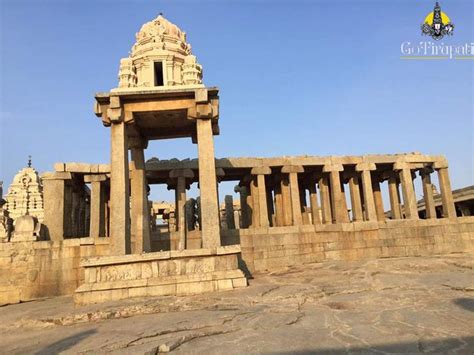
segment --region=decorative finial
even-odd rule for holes
[[[28,157],[28,167],[31,168],[32,162],[32,157],[30,154]]]

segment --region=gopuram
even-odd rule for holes
[[[42,297],[73,294],[78,305],[134,297],[193,294],[246,287],[248,277],[294,265],[332,260],[349,261],[391,257],[416,256],[474,251],[474,218],[467,207],[458,215],[452,193],[447,160],[442,156],[432,156],[419,153],[357,156],[306,156],[263,158],[215,158],[214,136],[219,134],[219,88],[203,85],[203,69],[193,54],[184,32],[161,15],[140,28],[129,56],[120,61],[118,87],[95,96],[95,112],[111,136],[110,162],[106,164],[63,162],[54,164],[54,171],[43,173],[39,180],[27,170],[21,172],[12,186],[7,198],[2,221],[6,220],[12,202],[26,215],[35,213],[42,226],[35,239],[24,237],[15,240],[15,234],[23,235],[25,230],[11,230],[0,246],[0,304],[14,303]],[[158,157],[146,161],[144,152],[151,140],[190,138],[190,143],[197,145],[198,159],[162,160]],[[149,185],[164,185],[176,193],[172,205],[148,201]],[[219,183],[234,181],[236,197],[219,195]],[[199,197],[190,199],[186,193],[193,183],[199,187]],[[416,186],[422,186],[423,206],[417,204]],[[156,223],[157,219],[168,220],[166,229]],[[37,228],[24,221],[24,228]],[[28,190],[17,190],[27,183]]]

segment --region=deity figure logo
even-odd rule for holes
[[[453,35],[454,26],[451,22],[449,17],[445,13],[441,11],[441,8],[438,2],[436,2],[433,12],[429,13],[426,17],[424,22],[421,26],[422,34],[430,36],[435,40],[441,40],[444,36],[449,35]]]

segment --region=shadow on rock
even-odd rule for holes
[[[51,344],[48,346],[34,353],[37,355],[44,355],[57,354],[64,351],[69,349],[80,342],[84,339],[98,332],[94,329],[81,332],[63,339]]]
[[[474,299],[472,298],[459,298],[453,301],[458,306],[462,308],[471,312],[474,312]]]

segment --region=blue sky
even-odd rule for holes
[[[420,35],[420,26],[435,4],[433,0],[363,1],[111,1],[47,1],[0,0],[1,8],[1,139],[0,179],[9,185],[15,173],[25,165],[29,154],[33,154],[33,164],[41,172],[51,170],[57,161],[109,162],[109,132],[93,114],[93,93],[116,87],[119,59],[127,55],[142,24],[154,18],[160,12],[187,32],[194,53],[204,68],[204,81],[208,86],[219,86],[221,99],[220,134],[215,140],[216,156],[350,155],[420,151],[427,154],[444,154],[449,159],[453,189],[473,184],[473,80],[474,60],[416,61],[401,60],[400,44],[405,41],[416,43],[430,39]],[[473,2],[469,0],[444,0],[440,4],[455,25],[454,36],[441,40],[445,44],[461,44],[474,42]],[[156,156],[161,159],[197,157],[197,147],[188,139],[151,142],[146,158]],[[154,191],[153,199],[170,199],[172,194]]]

